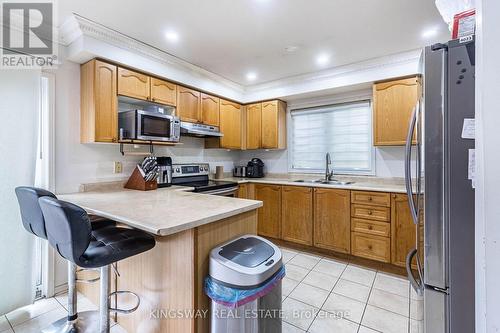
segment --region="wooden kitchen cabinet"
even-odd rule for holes
[[[177,85],[167,81],[152,77],[151,78],[150,96],[152,102],[174,106],[178,105],[177,104]]]
[[[220,125],[219,118],[219,108],[220,100],[218,97],[212,96],[201,92],[201,122],[204,124],[218,127]]]
[[[146,100],[150,100],[150,76],[137,72],[123,68],[119,67],[118,70],[118,95],[126,96],[139,99]]]
[[[201,122],[201,92],[181,86],[177,86],[177,114],[182,121],[196,123]]]
[[[260,149],[262,146],[262,103],[251,104],[246,107],[247,124],[246,149]]]
[[[391,203],[391,227],[392,231],[391,240],[391,262],[395,265],[405,267],[406,257],[410,250],[416,246],[416,226],[413,222],[408,202],[408,198],[406,194],[392,194]],[[412,268],[417,268],[414,264]]]
[[[113,65],[95,59],[81,65],[81,101],[80,115],[81,119],[80,124],[81,128],[80,133],[80,139],[82,143],[105,142],[118,142],[117,87],[117,66]]]
[[[369,259],[388,263],[391,262],[391,253],[390,249],[391,245],[390,238],[386,237],[376,236],[364,233],[352,232],[351,235],[351,251],[352,255],[362,257]]]
[[[283,240],[306,245],[313,246],[313,193],[312,188],[308,187],[292,186],[283,186],[281,195],[282,203],[281,205],[282,231],[281,235]]]
[[[243,138],[243,114],[242,105],[222,99],[220,99],[220,131],[225,135],[220,138],[220,148],[235,149],[244,149]]]
[[[243,199],[247,199],[248,197],[248,184],[239,184],[238,188],[237,197]]]
[[[258,209],[258,234],[262,236],[270,237],[279,239],[281,236],[281,186],[277,185],[255,184],[254,191],[255,200],[259,200],[263,202],[263,207]]]
[[[345,190],[314,188],[314,246],[317,247],[344,253],[350,253],[350,234],[351,230],[350,223],[350,190]]]
[[[418,99],[418,94],[420,90],[420,77],[413,77],[375,83],[373,86],[373,106],[374,146],[389,146],[404,145],[406,141],[410,117]]]
[[[261,148],[268,149],[286,149],[286,105],[284,102],[277,100],[272,101],[262,102],[262,117],[261,121],[262,125],[261,133]]]

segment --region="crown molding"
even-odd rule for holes
[[[161,64],[174,67],[219,83],[232,89],[241,94],[244,90],[243,86],[235,82],[181,59],[155,47],[133,38],[81,16],[77,14],[73,14],[69,19],[60,26],[60,36],[59,40],[62,45],[69,46],[81,37],[90,37],[94,39],[134,53],[147,58]]]
[[[85,37],[129,52],[149,60],[161,66],[175,69],[192,77],[200,78],[207,82],[215,83],[213,88],[217,90],[216,85],[231,92],[234,98],[240,96],[239,102],[244,103],[267,99],[279,98],[316,92],[325,90],[325,94],[333,94],[332,90],[337,88],[380,80],[398,76],[416,74],[421,50],[412,50],[391,55],[380,57],[316,72],[298,75],[249,86],[242,85],[172,55],[164,51],[76,14],[74,14],[59,27],[59,43],[70,48],[76,45],[81,48],[77,51],[96,57],[103,56],[81,47],[81,42]],[[226,96],[226,94],[212,91],[216,95]]]
[[[267,90],[280,88],[297,84],[311,83],[333,79],[352,74],[356,74],[357,75],[376,70],[382,70],[396,66],[407,65],[413,65],[419,61],[422,50],[421,49],[417,49],[386,56],[371,59],[351,64],[340,66],[334,68],[321,71],[293,76],[268,82],[246,87],[245,92],[248,93],[256,93]],[[410,74],[417,74],[416,70],[415,73],[407,73]]]

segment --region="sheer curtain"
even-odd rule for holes
[[[40,72],[28,70],[0,70],[0,117],[1,121],[0,140],[0,245],[0,314],[6,313],[18,307],[26,305],[33,301],[34,291],[33,271],[34,249],[34,237],[24,230],[20,218],[19,208],[14,190],[17,185],[34,185],[38,126]]]

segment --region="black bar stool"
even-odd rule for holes
[[[44,217],[38,201],[39,198],[44,197],[57,198],[54,194],[49,191],[43,189],[32,187],[17,187],[15,191],[20,208],[21,218],[24,228],[29,232],[43,239],[47,239],[47,235]],[[92,283],[98,281],[99,278],[88,280],[78,280],[76,275],[77,273],[77,266],[68,260],[68,316],[57,321],[51,324],[44,332],[58,333],[67,332],[79,332],[78,328],[79,324],[76,320],[78,318],[77,305],[77,299],[76,282],[83,282]],[[116,226],[116,222],[103,218],[93,216],[91,225],[92,231],[103,230],[108,227]],[[81,313],[82,321],[86,313]]]
[[[154,237],[145,232],[139,230],[119,227],[110,227],[92,232],[90,221],[85,210],[76,205],[49,197],[41,197],[39,201],[45,220],[47,234],[49,243],[66,259],[82,268],[100,268],[100,278],[99,330],[89,330],[89,332],[109,333],[110,327],[110,310],[126,313],[134,312],[139,306],[140,300],[136,294],[128,291],[120,291],[116,293],[130,293],[137,298],[137,305],[130,310],[110,309],[109,300],[109,275],[111,265],[119,261],[152,249],[155,245]]]

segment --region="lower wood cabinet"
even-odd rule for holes
[[[238,187],[237,197],[243,199],[247,199],[248,197],[248,184],[240,184]]]
[[[282,239],[293,242],[306,245],[313,245],[313,193],[312,188],[308,187],[292,186],[282,186],[282,193],[281,215],[282,219]]]
[[[276,238],[281,238],[281,185],[255,184],[254,193],[255,200],[263,201],[263,207],[258,209],[258,235]]]
[[[314,188],[314,246],[317,247],[344,253],[350,253],[350,202],[350,190],[345,190]]]
[[[356,232],[351,232],[351,254],[355,256],[363,257],[365,258],[388,263],[391,262],[391,250],[390,252],[391,245],[390,238],[386,237],[376,236],[368,234]]]
[[[406,257],[410,250],[416,246],[416,225],[413,223],[408,202],[408,198],[406,194],[392,194],[391,203],[391,227],[392,231],[391,240],[392,245],[391,262],[395,265],[404,267],[406,263]],[[416,264],[412,266],[416,269]]]

